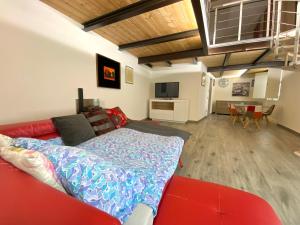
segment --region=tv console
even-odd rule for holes
[[[150,99],[149,104],[149,114],[151,119],[154,120],[160,120],[184,123],[188,121],[189,111],[189,102],[188,100],[178,99]]]

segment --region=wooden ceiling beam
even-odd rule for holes
[[[198,29],[194,29],[196,30],[192,30],[176,33],[172,34],[158,37],[144,40],[139,41],[125,44],[123,44],[119,46],[119,50],[126,50],[134,48],[142,47],[150,45],[159,44],[161,43],[173,41],[187,38],[194,37],[199,35]]]
[[[255,65],[257,65],[261,59],[265,58],[264,57],[272,52],[271,49],[268,49],[264,51],[259,57],[254,60],[252,64]],[[251,69],[247,69],[241,76],[242,76],[246,75],[249,71]]]
[[[225,55],[223,63],[223,67],[228,65],[230,59],[231,53],[229,53],[225,54]],[[224,73],[224,71],[223,69],[220,73],[221,78],[222,77]]]
[[[211,67],[208,68],[207,71],[210,72],[229,71],[232,70],[252,69],[269,67],[280,67],[284,66],[284,61],[271,61],[269,62],[264,62],[253,64],[241,64],[225,66]]]
[[[258,62],[264,58],[264,57],[268,55],[272,52],[271,49],[268,49],[264,51],[253,63],[254,64],[258,63]]]
[[[203,49],[193,49],[195,50],[190,50],[178,52],[171,53],[159,55],[155,55],[151,56],[141,57],[138,59],[138,63],[141,64],[153,63],[154,62],[167,61],[179,59],[189,58],[193,58],[203,56],[205,55]]]
[[[194,12],[195,17],[196,19],[199,32],[201,39],[202,46],[202,50],[206,56],[207,54],[208,56],[208,44],[206,38],[205,30],[204,25],[204,21],[201,6],[200,0],[191,0]]]
[[[83,23],[84,28],[82,29],[85,31],[89,31],[108,25],[127,19],[148,12],[171,4],[176,3],[183,0],[142,0],[144,1],[139,1],[137,2],[116,10]]]
[[[145,64],[147,66],[150,68],[153,68],[153,65],[149,63]]]

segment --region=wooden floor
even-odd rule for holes
[[[265,122],[263,121],[261,130],[257,130],[254,124],[250,124],[249,129],[243,129],[241,125],[237,123],[233,128],[228,116],[212,115],[197,123],[177,124],[166,123],[167,125],[189,131],[193,134],[188,142],[187,142],[183,151],[182,158],[184,162],[184,168],[177,169],[176,173],[180,175],[217,183],[243,190],[259,195],[271,204],[280,217],[284,225],[300,225],[300,157],[295,156],[293,152],[300,149],[300,137],[284,129],[273,124],[266,126]]]

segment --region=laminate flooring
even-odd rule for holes
[[[230,120],[229,116],[217,115],[212,115],[198,122],[190,122],[186,124],[162,123],[162,124],[191,132],[192,135],[185,145],[182,155],[182,159],[185,167],[176,169],[176,174],[228,186],[249,192],[257,195],[268,201],[273,207],[281,219],[284,225],[300,225],[300,157],[297,157],[293,152],[300,149],[300,136],[271,123],[268,126],[265,121],[261,122],[261,129],[257,130],[254,124],[250,124],[248,129],[244,129],[239,122],[234,127]]]

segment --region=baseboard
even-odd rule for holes
[[[278,123],[277,122],[277,126],[278,126],[296,135],[300,137],[300,133],[283,125]]]
[[[199,120],[189,120],[186,122],[191,123],[198,123],[207,118],[209,116],[205,116]]]

